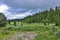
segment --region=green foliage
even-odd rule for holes
[[[48,24],[51,23],[56,23],[56,26],[60,25],[60,7],[58,7],[56,6],[55,10],[51,8],[49,9],[51,10],[47,10],[40,12],[39,12],[31,16],[29,16],[21,20],[22,22],[31,23],[44,23],[46,25],[47,22]]]
[[[60,37],[60,31],[59,33],[60,29],[59,26],[56,26],[52,24],[53,25],[48,24],[50,25],[45,25],[42,23],[32,23],[30,24],[24,24],[21,26],[20,24],[16,26],[15,26],[11,24],[7,24],[6,27],[2,27],[5,29],[1,32],[2,36],[6,35],[7,36],[8,34],[8,38],[10,33],[11,34],[15,35],[14,34],[18,35],[16,34],[20,33],[21,35],[21,31],[23,35],[25,31],[25,33],[28,32],[32,32],[37,33],[37,35],[34,40],[58,40]],[[1,35],[0,37],[2,38]],[[10,35],[11,37],[12,35]],[[20,40],[20,36],[19,39]],[[1,29],[0,28],[0,30],[1,30]],[[13,37],[14,37],[15,36],[13,36]]]
[[[0,13],[0,27],[5,27],[6,23],[6,18],[4,14],[2,13]]]
[[[56,35],[57,38],[60,38],[60,32],[57,32]]]
[[[16,21],[14,21],[14,25],[16,26]]]
[[[1,33],[4,35],[11,34],[7,31],[2,31]]]

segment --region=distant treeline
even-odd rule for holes
[[[56,5],[55,9],[50,8],[49,10],[44,10],[46,11],[39,12],[31,16],[29,16],[21,20],[22,22],[31,23],[49,23],[47,24],[51,23],[55,23],[56,25],[60,25],[60,7],[57,7]]]

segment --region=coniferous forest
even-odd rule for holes
[[[32,15],[33,16],[29,16],[23,19],[21,19],[22,22],[31,23],[45,23],[43,24],[49,23],[47,24],[55,23],[56,26],[60,25],[60,7],[57,7],[56,5],[55,9],[49,8],[51,9],[40,12],[37,13]]]

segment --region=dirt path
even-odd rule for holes
[[[21,33],[23,34],[19,33],[16,33],[9,38],[5,39],[2,40],[34,40],[34,39],[37,34],[33,32],[28,32],[26,33]]]
[[[32,32],[29,32],[25,34],[21,37],[21,40],[34,40],[34,39],[37,34],[36,34]]]

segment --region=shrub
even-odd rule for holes
[[[0,13],[0,27],[5,27],[6,23],[6,19],[7,20],[4,14],[2,13]]]

